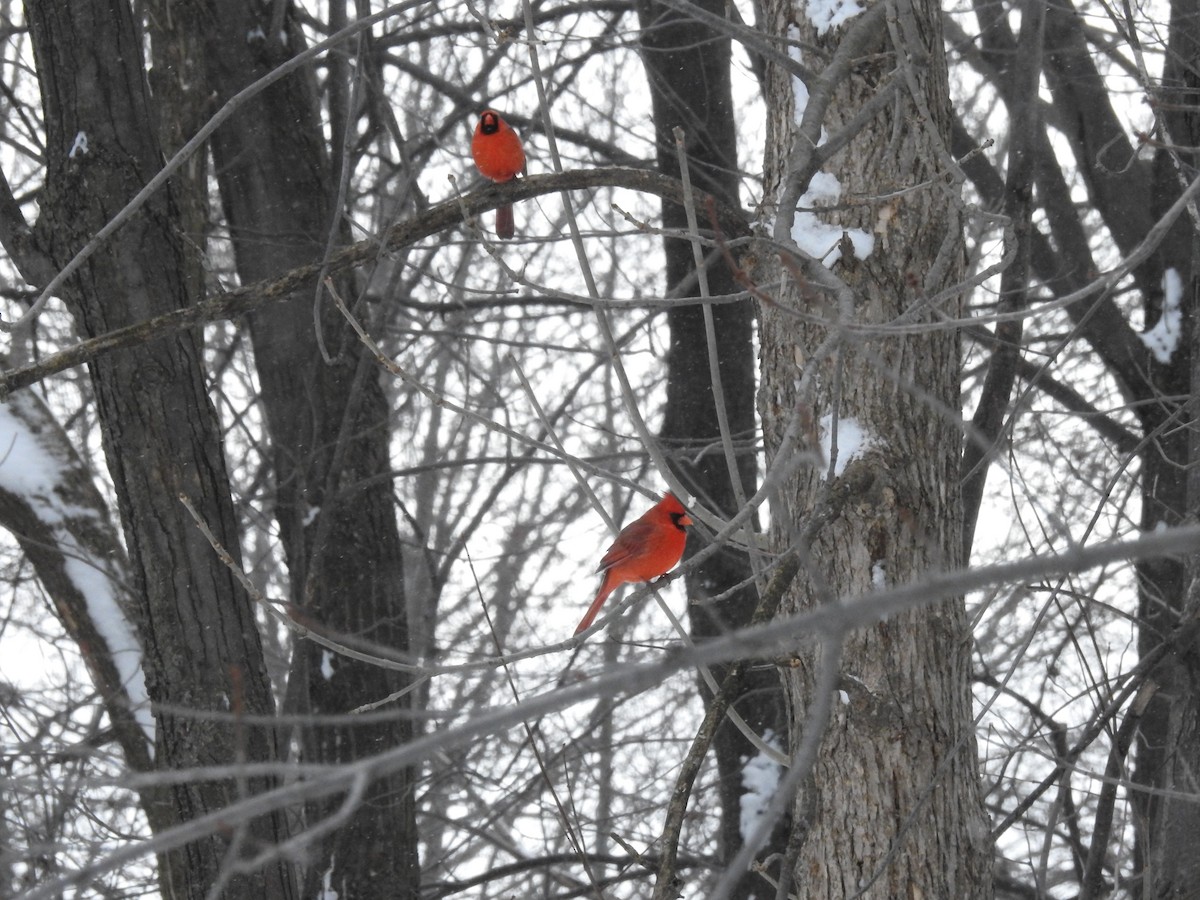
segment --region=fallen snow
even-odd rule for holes
[[[71,148],[68,153],[68,158],[73,159],[78,155],[82,156],[89,153],[88,137],[85,131],[79,131],[75,137]]]
[[[849,228],[820,221],[813,209],[823,204],[834,205],[841,196],[841,185],[837,178],[830,173],[818,172],[811,179],[808,189],[800,198],[799,207],[792,226],[792,238],[800,249],[810,256],[821,260],[827,265],[832,265],[842,258],[841,242],[844,236],[849,239],[855,258],[866,259],[874,249],[875,235],[861,228]]]
[[[841,25],[846,21],[864,11],[865,7],[857,0],[808,0],[805,5],[805,12],[807,17],[817,30],[818,34],[822,34]]]
[[[850,241],[855,257],[864,260],[874,249],[875,235],[863,229],[852,229],[826,223],[818,219],[813,209],[823,204],[836,204],[841,194],[841,184],[835,176],[826,172],[818,172],[810,180],[807,191],[801,196],[792,226],[791,237],[798,247],[808,255],[821,260],[827,265],[832,265],[842,258],[841,241],[844,234]],[[838,24],[861,10],[857,3],[840,0],[824,0],[816,5],[825,15],[833,16],[845,13],[828,27]],[[810,95],[802,79],[793,73],[794,121],[798,126],[802,123]],[[789,57],[798,63],[803,63],[803,56],[799,45],[800,31],[793,23],[787,30]],[[820,147],[828,138],[823,125],[817,143]]]
[[[833,473],[835,477],[840,476],[850,461],[859,456],[872,445],[873,439],[855,417],[839,417],[837,427],[837,457]],[[829,461],[832,451],[831,431],[833,418],[831,414],[827,414],[820,419],[819,428],[820,444],[824,460]]]
[[[809,98],[809,92],[803,80],[793,73],[791,78],[794,98],[794,121],[798,125],[802,122]],[[790,58],[798,64],[803,64],[803,55],[799,44],[800,38],[800,32],[798,26],[793,23],[788,25],[787,32],[788,46],[787,51]],[[822,128],[821,140],[817,144],[823,143],[826,134]]]
[[[1169,268],[1163,273],[1162,284],[1164,296],[1162,312],[1158,321],[1152,329],[1139,335],[1143,343],[1151,352],[1159,363],[1165,364],[1169,363],[1181,336],[1182,311],[1181,306],[1183,286],[1179,272],[1174,268]]]
[[[882,560],[877,560],[872,563],[871,571],[872,579],[872,585],[875,589],[880,590],[886,588],[886,563]]]
[[[783,767],[772,758],[760,752],[752,756],[743,756],[742,783],[744,791],[740,799],[740,833],[744,841],[749,839],[758,823],[765,813],[779,783]],[[762,737],[767,745],[781,752],[783,749],[773,731],[767,728]]]
[[[103,561],[95,558],[77,542],[66,526],[67,519],[95,515],[92,510],[63,502],[58,490],[61,480],[62,465],[42,445],[22,420],[13,415],[8,404],[0,404],[0,487],[26,500],[37,517],[54,532],[56,543],[64,555],[64,572],[84,597],[92,622],[107,645],[138,722],[146,736],[152,753],[155,740],[155,723],[151,712],[141,664],[142,652],[133,627],[120,604],[118,590]]]
[[[322,885],[320,890],[317,895],[317,900],[338,900],[339,894],[332,886],[333,864],[322,874]]]

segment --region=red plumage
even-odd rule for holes
[[[686,527],[693,524],[681,502],[672,493],[667,493],[655,506],[624,528],[602,558],[598,570],[604,573],[600,587],[591,605],[574,633],[579,634],[591,625],[609,594],[622,584],[649,581],[663,575],[678,563],[683,553],[687,538]]]
[[[486,109],[481,114],[474,133],[471,146],[473,159],[480,173],[493,182],[502,183],[510,181],[525,171],[526,160],[520,136],[494,110]],[[512,238],[515,232],[514,208],[510,204],[496,208],[496,234],[503,239]]]

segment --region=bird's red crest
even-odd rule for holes
[[[686,509],[678,498],[672,492],[666,492],[662,498],[661,503],[665,511],[672,513],[685,513]]]

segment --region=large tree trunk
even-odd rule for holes
[[[811,85],[808,128],[800,130],[791,72],[770,66],[767,183],[784,189],[803,168],[819,138],[813,117],[829,99],[821,121],[833,142],[899,65],[901,87],[823,168],[842,183],[838,211],[820,215],[851,233],[843,241],[835,231],[816,255],[838,246],[842,258],[828,269],[802,262],[783,266],[784,285],[762,309],[762,410],[769,467],[788,466],[793,460],[781,453],[789,426],[797,425],[809,451],[820,428],[836,434],[843,471],[827,482],[828,459],[803,466],[784,481],[773,510],[772,541],[778,552],[791,547],[813,510],[836,487],[835,513],[803,549],[805,564],[783,603],[791,613],[919,579],[961,564],[959,337],[939,321],[960,315],[958,296],[937,296],[958,280],[962,256],[957,186],[944,144],[950,127],[938,4],[900,2],[890,23],[877,7],[830,31],[819,32],[789,0],[770,0],[765,11],[771,33],[798,43],[810,68],[833,61],[820,75],[831,82]],[[793,745],[824,724],[809,717],[828,698],[815,695],[825,665],[836,664],[838,690],[810,775],[796,797],[792,892],[800,897],[986,897],[991,895],[990,846],[980,793],[969,685],[970,633],[961,599],[926,606],[825,640],[819,650],[802,652],[784,679],[793,717]],[[795,209],[777,209],[775,239],[790,244]],[[853,458],[851,419],[867,438]],[[847,68],[835,77],[839,46],[845,42]],[[863,259],[851,250],[874,236],[874,247]],[[828,277],[830,271],[845,283],[840,294]],[[922,329],[888,328],[900,319]],[[889,26],[905,43],[895,47]]]
[[[698,305],[673,307],[667,315],[670,328],[666,413],[661,434],[681,480],[698,500],[728,518],[756,488],[755,455],[753,309],[748,302],[710,306],[721,392],[714,387],[704,310]],[[682,129],[692,184],[738,207],[738,172],[730,70],[730,40],[708,26],[655,0],[643,0],[637,5],[642,32],[642,55],[651,88],[660,171],[679,178],[680,170],[674,128]],[[727,548],[688,573],[687,584],[693,633],[698,640],[747,625],[758,603],[747,554]],[[743,845],[742,802],[750,784],[745,767],[759,752],[726,720],[714,737],[720,791],[722,856],[730,859]],[[731,706],[761,736],[785,746],[787,723],[780,681],[773,666],[747,667],[734,691]],[[665,243],[668,292],[682,296],[702,294],[691,243],[669,237]],[[722,254],[705,248],[708,296],[734,294],[739,288]],[[664,228],[685,231],[688,226],[685,208],[675,203],[663,203]],[[722,403],[737,459],[732,467],[724,453],[717,403]],[[746,872],[733,897],[748,897],[766,887],[758,873]],[[781,821],[760,856],[782,853],[788,828]],[[701,231],[713,228],[706,209],[696,209]],[[724,4],[704,1],[701,7],[723,16]],[[718,683],[724,683],[727,666],[713,672]],[[698,549],[694,530],[690,549]],[[701,683],[706,702],[712,697]]]
[[[236,560],[239,544],[223,458],[219,425],[207,394],[197,334],[186,332],[102,357],[90,365],[105,450],[125,529],[149,697],[161,707],[157,715],[156,765],[166,770],[274,760],[272,730],[244,725],[230,711],[266,716],[274,711],[252,606],[248,597],[196,527],[178,497],[185,495]],[[82,0],[70,3],[31,3],[26,6],[40,80],[47,135],[46,182],[37,229],[40,244],[60,267],[161,167],[142,66],[142,47],[126,0]],[[64,293],[81,335],[94,336],[194,302],[181,275],[185,267],[170,193],[164,191],[151,200],[72,277]],[[164,896],[204,898],[220,877],[235,836],[255,853],[282,837],[277,818],[254,823],[248,836],[217,832],[170,854],[161,876]],[[183,821],[224,808],[245,789],[261,790],[265,779],[180,782],[169,791],[173,810],[151,814],[152,821]],[[286,865],[278,861],[253,874],[232,876],[224,897],[281,897],[290,894]]]
[[[1165,639],[1175,643],[1151,675],[1158,687],[1142,718],[1136,746],[1135,782],[1148,789],[1131,791],[1140,822],[1136,856],[1142,879],[1141,896],[1150,900],[1195,896],[1200,879],[1200,857],[1195,852],[1196,835],[1200,832],[1200,805],[1194,799],[1200,784],[1200,657],[1195,650],[1196,617],[1200,615],[1200,556],[1194,556],[1187,565],[1173,558],[1139,563],[1139,651],[1144,655],[1157,652]],[[1195,220],[1185,215],[1172,229],[1157,255],[1160,267],[1174,266],[1184,288],[1183,336],[1167,363],[1147,357],[1146,371],[1151,375],[1154,401],[1144,416],[1147,449],[1142,455],[1142,526],[1147,529],[1183,523],[1200,508],[1200,440],[1193,423],[1191,428],[1178,427],[1174,418],[1186,419],[1175,398],[1193,396],[1200,387],[1200,349],[1196,346],[1200,295],[1195,278],[1200,269],[1200,238]],[[1200,59],[1200,7],[1195,0],[1174,0],[1171,7],[1169,51],[1165,62],[1161,97],[1170,150],[1164,149],[1156,157],[1156,206],[1162,210],[1179,195],[1181,155],[1184,172],[1193,173],[1200,134],[1200,117],[1194,101],[1200,82],[1196,67]],[[1163,292],[1156,291],[1147,298],[1146,322],[1156,322],[1163,312]]]
[[[408,637],[402,554],[390,479],[378,477],[389,470],[390,419],[377,365],[324,294],[316,314],[312,293],[299,293],[289,301],[270,305],[249,316],[262,403],[274,450],[275,509],[290,574],[292,599],[309,624],[370,646],[405,653]],[[247,104],[214,135],[212,146],[224,209],[233,240],[238,272],[243,283],[268,278],[319,258],[339,213],[333,203],[335,179],[324,144],[311,69],[276,82]],[[317,887],[311,880],[330,872],[328,886],[345,898],[416,897],[419,883],[413,773],[407,769],[374,782],[351,817],[321,844],[321,857],[311,863],[308,894]],[[207,32],[206,63],[209,84],[223,102],[304,47],[301,30],[286,16],[286,36],[269,34],[273,5],[257,9],[241,0],[209,0],[200,5],[213,27]],[[408,683],[402,673],[332,654],[313,642],[300,642],[295,648],[289,695],[299,700],[294,712],[342,714],[397,693]],[[409,741],[411,692],[390,707],[401,713],[390,720],[353,725],[307,725],[300,739],[308,762],[348,763]],[[341,797],[309,804],[310,825],[338,810]],[[340,287],[348,303],[355,297],[349,278]],[[346,242],[345,228],[335,227],[339,241]],[[332,360],[322,359],[319,336]]]

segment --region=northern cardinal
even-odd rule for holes
[[[485,109],[481,114],[473,136],[471,147],[474,162],[482,175],[495,183],[509,182],[525,170],[526,160],[520,136],[493,110]],[[502,239],[511,239],[515,232],[513,206],[509,204],[499,207],[496,212],[496,234]]]
[[[663,575],[677,564],[683,553],[686,542],[686,527],[694,524],[681,503],[672,493],[667,493],[655,506],[623,529],[601,560],[597,571],[605,572],[600,587],[591,605],[574,633],[579,634],[591,625],[609,594],[621,584],[648,581]]]

